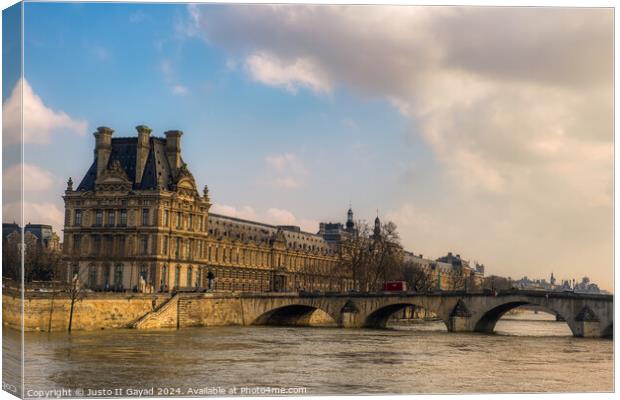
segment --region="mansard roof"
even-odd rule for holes
[[[136,170],[137,145],[138,141],[138,137],[122,137],[111,139],[111,153],[109,158],[107,167],[111,166],[113,162],[118,161],[121,167],[127,175],[128,179],[133,182],[132,189],[137,190],[150,190],[159,189],[172,190],[173,179],[170,173],[171,169],[165,153],[166,138],[149,137],[149,151],[144,171],[140,182],[135,182]],[[78,187],[77,191],[87,191],[94,190],[97,170],[96,160],[94,160]]]
[[[218,235],[225,235],[232,239],[242,240],[257,243],[262,243],[269,242],[278,232],[282,232],[286,241],[288,247],[295,250],[312,251],[322,251],[326,252],[334,249],[330,245],[322,236],[315,234],[298,230],[297,227],[272,225],[218,214],[209,213],[209,229],[211,234]]]

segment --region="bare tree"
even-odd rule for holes
[[[339,266],[343,271],[348,271],[357,288],[361,290],[367,290],[367,280],[366,276],[371,262],[371,251],[370,253],[371,243],[370,237],[371,235],[368,223],[359,221],[356,226],[358,230],[354,233],[345,237],[339,247]]]
[[[465,273],[463,266],[454,266],[450,277],[451,281],[450,282],[450,286],[451,290],[465,290],[468,282],[468,277]]]
[[[71,332],[72,328],[73,319],[75,303],[80,301],[84,298],[85,294],[85,289],[78,276],[76,273],[68,285],[67,291],[69,295],[70,301],[70,312],[68,328],[68,332]]]
[[[433,281],[429,270],[420,264],[410,261],[404,263],[402,270],[402,279],[406,282],[409,289],[418,292],[429,292],[433,287]]]
[[[511,288],[511,283],[508,278],[492,275],[491,276],[485,277],[482,284],[483,289],[507,290]]]
[[[16,281],[20,281],[23,273],[24,281],[27,283],[34,281],[51,281],[60,277],[61,261],[61,254],[42,245],[34,235],[26,234],[23,243],[18,233],[10,236],[3,241],[3,276]],[[23,256],[23,272],[22,269],[22,245],[24,249]]]
[[[22,270],[21,265],[21,235],[16,234],[12,234],[3,240],[2,263],[2,276],[16,282],[21,281],[21,274]]]
[[[380,232],[374,232],[366,222],[358,222],[356,232],[344,238],[340,248],[340,256],[339,267],[345,271],[349,271],[352,278],[357,284],[359,289],[363,291],[379,290],[383,281],[399,277],[402,272],[402,248],[399,243],[399,238],[395,224],[389,222],[381,226]]]

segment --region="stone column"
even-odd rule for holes
[[[582,337],[593,338],[597,338],[601,337],[601,333],[600,322],[598,318],[592,310],[586,305],[581,310],[575,318],[576,329],[575,336]]]
[[[340,314],[338,324],[340,328],[357,328],[361,326],[362,322],[363,321],[359,321],[360,317],[358,309],[353,302],[349,300],[342,308]]]
[[[448,329],[451,332],[467,332],[472,330],[470,326],[471,322],[471,314],[466,306],[462,300],[458,300],[456,305],[450,315]]]

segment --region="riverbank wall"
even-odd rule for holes
[[[74,303],[72,330],[93,330],[123,328],[150,329],[210,326],[250,325],[255,321],[248,317],[244,313],[244,297],[234,293],[220,293],[195,295],[171,296],[167,294],[152,295],[144,294],[88,293],[85,297]],[[71,300],[65,293],[27,293],[24,297],[23,308],[24,312],[23,327],[24,331],[67,331],[69,324]],[[21,312],[22,299],[19,292],[5,289],[2,296],[3,326],[20,330],[22,325]],[[304,324],[315,326],[330,326],[335,325],[332,317],[320,311],[314,312]]]
[[[74,303],[72,330],[92,330],[116,328],[126,328],[133,322],[149,312],[153,309],[153,299],[155,299],[156,306],[166,301],[170,295],[115,294],[103,294],[93,293]],[[23,330],[28,331],[67,331],[69,324],[71,300],[66,294],[52,293],[28,293],[24,296],[23,305]],[[2,296],[2,314],[3,326],[21,330],[22,322],[22,299],[18,291],[4,289]]]

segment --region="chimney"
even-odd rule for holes
[[[135,128],[138,132],[137,151],[136,158],[135,183],[140,183],[141,182],[144,170],[147,160],[149,152],[149,141],[151,130],[150,128],[144,125],[140,125]]]
[[[183,134],[183,132],[179,130],[173,130],[165,132],[166,140],[166,145],[165,150],[168,161],[172,171],[171,172],[175,173],[179,169],[181,165],[181,156],[180,139]]]
[[[111,152],[111,141],[112,135],[114,131],[110,128],[102,126],[97,128],[97,131],[92,134],[95,136],[96,142],[95,153],[95,157],[97,168],[97,173],[96,177],[99,178],[101,174],[107,167],[108,162]]]

